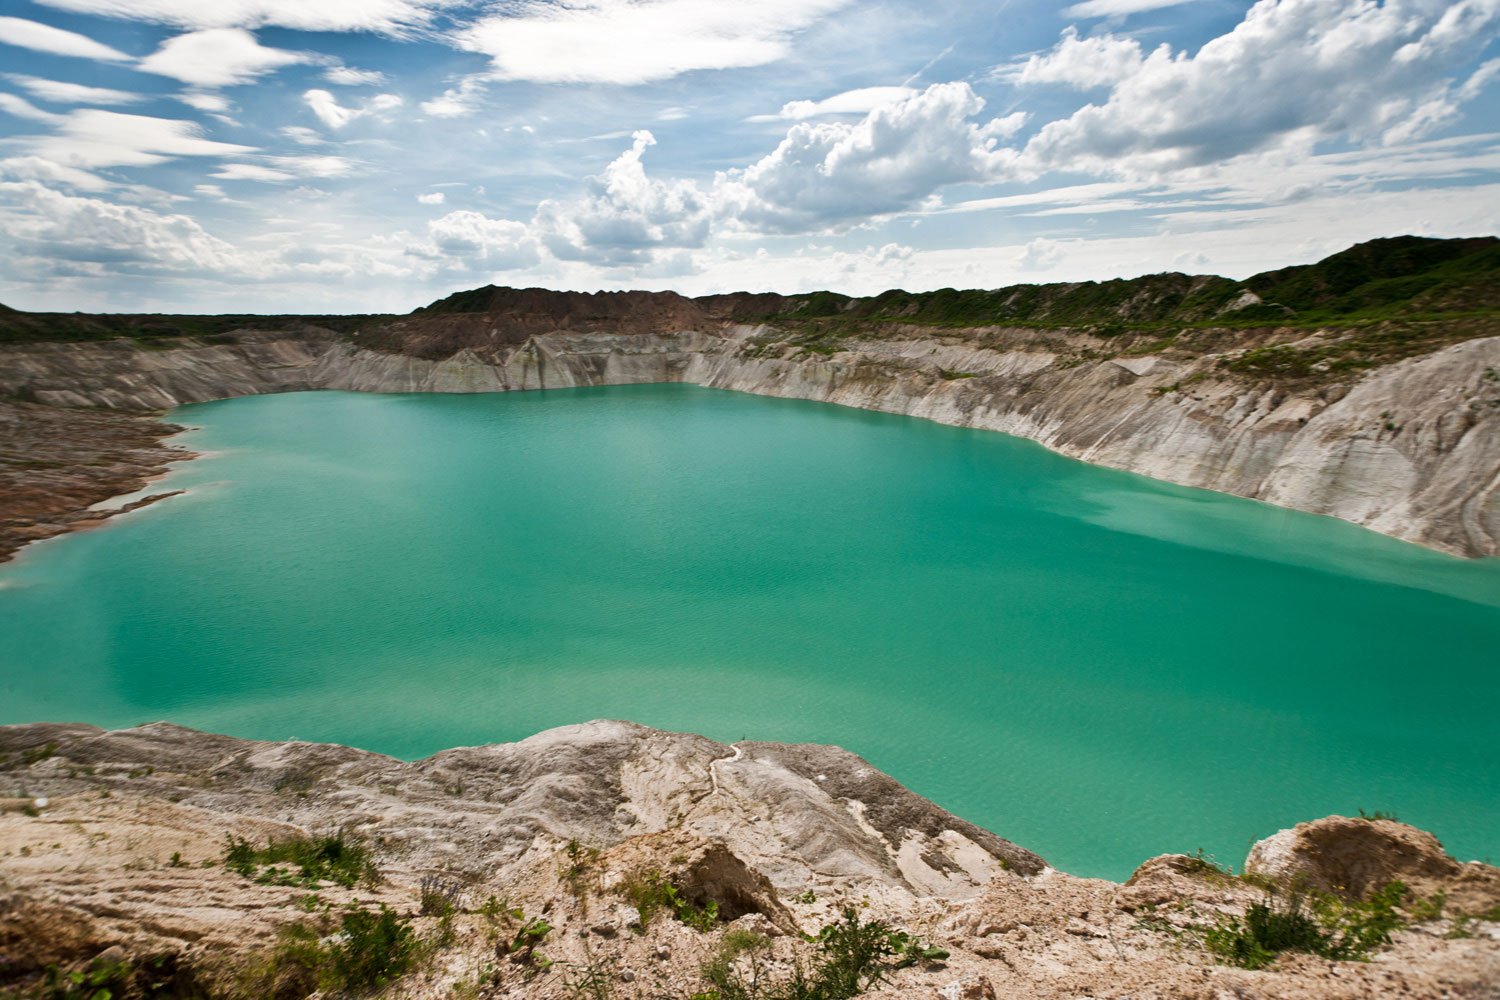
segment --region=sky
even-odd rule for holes
[[[400,313],[460,289],[489,284],[577,289],[670,288],[685,292],[923,289],[1099,279],[1165,271],[1243,275],[1318,258],[1365,239],[1409,233],[1452,237],[1500,233],[1500,0],[803,0],[0,0],[0,303],[30,311]]]

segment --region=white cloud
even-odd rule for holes
[[[263,159],[279,168],[291,171],[302,177],[330,178],[346,176],[354,171],[355,163],[343,157],[332,155],[305,155],[301,156],[268,156]]]
[[[198,87],[215,88],[245,83],[284,66],[315,61],[318,57],[305,53],[282,50],[261,46],[252,33],[239,28],[219,28],[193,32],[165,40],[157,51],[141,61],[138,67],[144,71],[174,78]]]
[[[476,74],[464,78],[454,87],[447,89],[440,96],[421,103],[420,108],[425,114],[442,118],[461,117],[473,114],[481,108],[489,79],[487,74]]]
[[[81,13],[152,22],[193,29],[276,26],[309,31],[367,31],[401,36],[430,24],[435,11],[452,4],[443,0],[38,0],[48,6]]]
[[[507,270],[531,267],[539,262],[540,256],[536,242],[525,224],[508,220],[492,219],[478,212],[464,210],[450,213],[427,223],[428,242],[408,245],[407,253],[415,257],[448,264],[451,268],[464,270],[482,267],[488,270]]]
[[[208,184],[196,184],[193,189],[196,194],[200,196],[217,200],[227,200],[227,196],[222,187],[218,185]]]
[[[1053,239],[1037,238],[1028,243],[1021,254],[1017,258],[1017,266],[1023,271],[1034,272],[1050,270],[1059,264],[1064,256],[1063,245]]]
[[[0,109],[13,116],[51,124],[61,120],[60,116],[38,108],[19,96],[0,92]]]
[[[346,176],[354,171],[354,162],[339,156],[323,155],[319,156],[260,156],[257,163],[238,162],[223,165],[213,176],[218,179],[250,181],[268,183],[283,183],[310,177],[324,179]]]
[[[778,119],[801,120],[835,114],[866,114],[875,109],[915,95],[919,91],[903,86],[883,86],[862,88],[847,91],[819,101],[801,100],[786,103],[775,116],[757,116],[751,120],[773,120]]]
[[[1450,78],[1453,70],[1481,51],[1500,21],[1498,0],[1389,0],[1381,6],[1361,0],[1260,0],[1233,31],[1207,42],[1196,54],[1173,53],[1164,45],[1151,53],[1112,89],[1107,102],[1087,105],[1069,117],[1046,125],[1028,144],[1022,163],[1031,170],[1063,169],[1144,175],[1198,166],[1269,148],[1303,149],[1330,139],[1406,141],[1453,117],[1462,94]]]
[[[118,90],[50,80],[17,74],[7,74],[8,78],[39,98],[56,103],[115,105],[135,103],[145,99],[143,95]]]
[[[106,61],[129,61],[132,57],[83,35],[24,19],[12,17],[0,17],[0,43],[59,55]]]
[[[207,113],[224,114],[232,109],[232,102],[221,94],[198,92],[186,92],[177,96],[179,101],[189,106]]]
[[[256,164],[230,163],[224,165],[210,176],[217,179],[235,181],[248,181],[266,183],[283,183],[296,180],[298,176],[289,172]]]
[[[363,85],[378,85],[384,83],[386,79],[385,74],[377,71],[367,71],[340,65],[332,67],[325,71],[324,76],[329,82],[338,85],[352,86]]]
[[[280,133],[299,145],[308,146],[324,145],[327,141],[317,130],[303,126],[285,126],[280,129]]]
[[[538,207],[533,227],[552,254],[560,259],[610,264],[649,263],[659,248],[689,248],[702,246],[708,236],[712,207],[708,195],[690,181],[662,182],[648,178],[641,162],[645,149],[656,142],[651,132],[642,130],[634,133],[632,147],[610,163],[600,175],[587,179],[585,197],[569,202],[543,201]]]
[[[36,181],[0,184],[0,196],[19,205],[19,210],[0,217],[0,229],[31,262],[56,267],[82,263],[105,264],[111,273],[212,272],[245,275],[264,270],[264,263],[206,232],[195,220],[181,214],[164,214],[137,206],[115,204],[99,199],[62,194]]]
[[[1139,71],[1143,58],[1141,46],[1135,39],[1105,34],[1080,39],[1076,29],[1069,26],[1053,49],[1045,53],[1031,55],[1025,62],[1001,72],[1001,76],[1020,84],[1060,84],[1081,89],[1113,86]]]
[[[114,185],[93,173],[62,165],[38,156],[23,156],[0,159],[0,177],[15,180],[34,180],[53,185],[60,184],[81,190],[98,191],[109,189]]]
[[[197,122],[156,118],[95,109],[78,109],[61,118],[56,132],[48,136],[24,137],[23,142],[34,153],[63,165],[82,168],[114,166],[149,166],[180,156],[231,156],[255,151],[252,147],[205,139]]]
[[[910,98],[874,110],[858,123],[804,123],[793,126],[775,151],[748,167],[721,175],[719,183],[723,211],[748,226],[783,232],[807,231],[862,222],[874,216],[912,208],[946,185],[999,179],[1014,158],[1013,151],[995,148],[998,139],[1011,135],[1024,124],[1026,115],[1018,113],[980,125],[970,121],[985,105],[966,83],[937,84]]]
[[[848,4],[851,0],[759,0],[755,3],[732,3],[721,0],[578,0],[565,4],[520,0],[505,12],[486,16],[454,36],[461,47],[491,56],[496,79],[521,79],[542,82],[636,84],[665,79],[696,70],[757,66],[774,62],[788,56],[791,36]]]
[[[1075,18],[1123,17],[1131,14],[1177,6],[1194,0],[1086,0],[1061,10],[1062,17]]]
[[[420,203],[426,205],[439,205],[444,203],[446,199],[445,193],[440,191],[435,192],[425,193],[416,196],[416,200]]]
[[[304,93],[304,101],[323,124],[332,129],[341,129],[358,118],[391,110],[404,104],[402,98],[393,94],[383,94],[375,96],[358,107],[347,107],[340,104],[328,90],[314,89]]]

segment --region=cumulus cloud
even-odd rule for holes
[[[193,32],[165,40],[157,51],[141,61],[138,67],[143,71],[168,76],[198,87],[215,88],[245,83],[285,66],[316,61],[320,58],[312,54],[262,47],[251,32],[236,28],[219,28]]]
[[[871,217],[912,208],[948,184],[996,180],[1006,173],[1015,153],[997,146],[997,141],[1014,134],[1027,120],[1021,112],[981,124],[972,121],[985,104],[966,83],[937,84],[898,103],[875,109],[858,122],[801,123],[792,127],[775,151],[748,167],[720,176],[720,197],[728,214],[747,226],[785,232],[806,231],[861,222]]]
[[[702,246],[709,234],[712,206],[708,194],[690,181],[662,182],[647,177],[641,160],[646,149],[657,141],[648,130],[634,132],[632,147],[610,163],[600,175],[587,179],[585,197],[570,202],[542,201],[532,224],[549,251],[560,259],[608,264],[647,263],[654,259],[655,251],[664,248],[690,248]]]
[[[51,80],[18,74],[7,74],[7,78],[41,99],[55,103],[77,104],[116,105],[135,103],[145,99],[143,95],[112,89]]]
[[[1141,46],[1135,39],[1106,34],[1080,39],[1076,28],[1069,26],[1053,49],[1045,53],[1031,55],[1025,62],[1002,71],[1000,75],[1020,84],[1057,84],[1083,89],[1114,86],[1139,71],[1143,58]]]
[[[0,160],[0,178],[21,181],[38,181],[51,185],[62,185],[80,190],[101,191],[113,187],[112,183],[92,173],[63,165],[37,156],[20,156]]]
[[[541,260],[537,245],[527,225],[515,221],[490,218],[479,212],[465,210],[453,212],[427,223],[427,242],[410,244],[406,253],[416,257],[444,264],[453,269],[511,270],[533,266]]]
[[[215,141],[203,137],[201,127],[195,122],[151,117],[94,109],[79,109],[57,119],[57,130],[49,136],[23,137],[20,141],[35,154],[64,165],[79,168],[118,166],[150,166],[181,156],[232,156],[255,151],[252,147]]]
[[[129,61],[133,57],[82,35],[25,19],[0,16],[0,43],[21,47],[52,54],[106,61]]]
[[[444,203],[446,199],[445,193],[440,191],[416,195],[416,199],[420,204],[429,205],[439,205]]]
[[[22,207],[0,219],[0,229],[27,258],[39,261],[107,264],[112,272],[158,273],[213,272],[241,275],[264,270],[265,262],[240,251],[205,231],[196,221],[185,215],[159,213],[139,206],[115,204],[101,199],[63,194],[37,181],[0,182],[0,196]]]
[[[330,129],[340,129],[359,118],[391,110],[404,104],[402,98],[394,94],[380,94],[356,107],[341,105],[330,91],[312,88],[303,94],[304,101],[322,123]]]
[[[1029,242],[1016,260],[1016,266],[1021,270],[1034,272],[1050,270],[1058,265],[1064,257],[1063,245],[1056,241],[1044,238],[1037,238]]]
[[[721,0],[578,0],[566,4],[521,0],[499,13],[487,15],[454,36],[460,47],[491,56],[496,79],[565,83],[637,84],[665,79],[696,70],[757,66],[779,61],[789,53],[791,36],[848,4],[851,0],[761,0],[755,3],[728,3]]]
[[[48,6],[80,13],[151,22],[193,29],[276,26],[309,31],[367,31],[401,36],[430,24],[435,12],[452,4],[451,0],[273,0],[83,0],[37,0]]]
[[[1069,117],[1047,124],[1028,144],[1022,162],[1031,170],[1065,169],[1146,174],[1202,165],[1277,146],[1302,148],[1326,139],[1406,141],[1453,117],[1461,92],[1450,79],[1453,69],[1479,53],[1500,21],[1500,4],[1493,0],[1389,0],[1381,6],[1361,0],[1259,0],[1234,30],[1207,43],[1194,55],[1159,46],[1114,86],[1106,102],[1087,105]]]

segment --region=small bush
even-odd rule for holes
[[[756,934],[735,931],[726,935],[718,956],[701,970],[711,989],[697,995],[700,1000],[849,1000],[888,981],[891,972],[923,962],[939,962],[949,957],[946,951],[928,945],[908,933],[890,927],[880,920],[863,922],[852,908],[844,910],[841,921],[824,927],[815,940],[818,949],[812,964],[795,963],[789,978],[766,983],[760,954],[770,947],[768,939]]]
[[[382,988],[406,972],[412,965],[418,953],[419,943],[407,920],[382,904],[377,912],[357,908],[344,914],[340,935],[331,948],[331,960],[337,983],[344,988],[365,989]]]
[[[710,931],[719,921],[717,901],[710,900],[700,906],[683,897],[679,889],[664,877],[661,872],[653,870],[637,875],[624,883],[620,891],[637,910],[641,927],[646,929],[656,914],[664,911],[670,912],[680,921],[698,931]]]
[[[1249,906],[1243,918],[1221,917],[1217,924],[1205,932],[1204,943],[1208,950],[1228,963],[1255,970],[1271,964],[1283,951],[1302,951],[1333,960],[1366,960],[1371,951],[1390,942],[1390,933],[1403,925],[1395,909],[1408,893],[1404,883],[1392,882],[1362,902],[1346,903],[1334,897],[1319,897],[1310,901],[1297,892],[1280,901],[1274,892],[1267,894],[1265,901]]]
[[[361,882],[374,886],[379,880],[379,874],[364,843],[341,834],[314,838],[295,838],[282,841],[271,840],[261,849],[246,840],[229,835],[223,861],[226,868],[264,884],[313,888],[321,881],[331,881],[350,888]],[[282,865],[295,866],[296,870],[282,869]]]
[[[450,917],[463,906],[464,887],[461,882],[435,875],[425,875],[420,881],[420,913],[424,916]]]
[[[316,992],[348,993],[383,988],[411,969],[422,955],[423,947],[406,919],[383,905],[376,912],[352,906],[343,913],[337,934],[326,940],[323,934],[329,924],[306,921],[281,928],[274,948],[237,971],[219,992],[232,1000],[300,1000]]]

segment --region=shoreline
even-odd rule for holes
[[[176,465],[201,457],[201,453],[168,442],[187,429],[161,420],[158,415],[102,410],[74,410],[40,404],[0,402],[0,444],[9,455],[0,464],[0,568],[12,565],[32,544],[103,526],[109,521],[186,492],[181,489],[150,490],[170,478]]]
[[[480,995],[497,1000],[576,1000],[569,973],[592,967],[619,1000],[704,995],[704,970],[731,940],[754,942],[774,978],[817,958],[818,934],[851,912],[934,945],[921,961],[893,965],[869,997],[1052,1000],[1081,996],[1266,996],[1348,1000],[1372,996],[1489,996],[1500,972],[1500,869],[1453,858],[1431,834],[1392,819],[1330,816],[1283,829],[1258,842],[1233,872],[1201,856],[1166,854],[1146,860],[1125,882],[1072,876],[1018,844],[950,813],[838,746],[745,741],[734,744],[603,719],[547,730],[517,742],[453,748],[412,763],[336,744],[249,741],[158,722],[109,732],[86,724],[0,725],[0,772],[26,793],[0,797],[0,842],[16,904],[0,911],[0,939],[25,941],[33,962],[0,969],[0,987],[39,982],[48,964],[81,969],[98,956],[142,964],[167,954],[186,982],[234,981],[235,970],[262,960],[291,927],[333,935],[317,914],[382,911],[437,947],[393,987],[414,1000]],[[1233,926],[1274,887],[1354,908],[1400,882],[1386,936],[1360,954],[1321,957],[1289,950],[1264,967],[1238,967],[1205,938],[1209,930]],[[276,857],[230,866],[225,839],[245,846],[336,837],[366,868],[363,881],[267,869]],[[651,919],[631,887],[654,879],[685,901]],[[543,969],[509,944],[522,926],[537,927]],[[515,907],[508,921],[486,898]],[[436,908],[434,885],[455,905]]]

